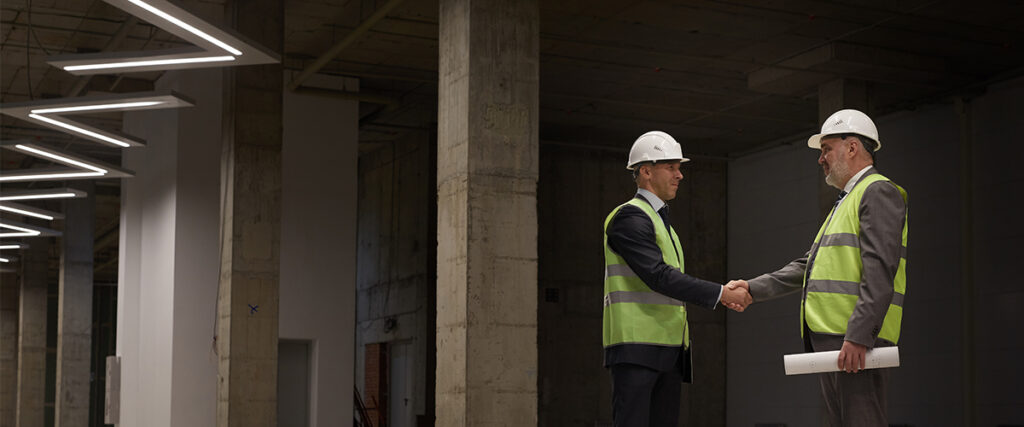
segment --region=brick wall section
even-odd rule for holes
[[[364,400],[372,427],[387,427],[387,423],[388,407],[387,409],[389,382],[388,369],[389,359],[387,343],[374,343],[365,345],[365,373]]]

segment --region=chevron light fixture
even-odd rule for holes
[[[47,99],[0,105],[0,113],[104,144],[123,148],[135,146],[144,146],[145,142],[139,138],[118,132],[104,130],[71,120],[66,115],[87,113],[192,107],[194,103],[189,99],[172,91],[148,92],[68,98]]]
[[[60,213],[29,206],[14,202],[4,201],[0,203],[0,211],[8,212],[8,213],[16,215],[32,217],[48,221],[51,221],[55,219],[63,219],[64,215]]]
[[[38,168],[7,171],[0,171],[0,182],[39,180],[63,180],[105,178],[117,178],[132,177],[135,173],[105,163],[79,156],[62,153],[53,149],[24,141],[2,141],[0,146],[7,149],[50,161],[70,166],[70,168]]]
[[[263,64],[280,62],[280,56],[239,35],[223,30],[190,13],[168,0],[104,0],[104,1],[193,44],[193,47],[155,51],[113,52],[61,55],[48,58],[47,63],[76,75],[115,73]]]
[[[62,232],[46,228],[3,219],[4,220],[0,220],[0,238],[21,237],[58,236],[60,236]]]

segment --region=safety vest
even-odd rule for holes
[[[860,232],[859,206],[866,189],[873,183],[880,181],[892,182],[881,174],[872,174],[865,177],[857,184],[838,207],[834,208],[819,231],[814,242],[816,249],[809,260],[810,271],[805,273],[804,284],[805,290],[801,308],[801,335],[805,321],[808,328],[817,333],[845,336],[849,319],[859,298],[863,270],[860,246]],[[907,219],[905,215],[902,231],[902,244],[898,269],[894,278],[894,294],[877,337],[896,344],[899,338],[906,284]],[[906,204],[908,196],[904,189],[893,183],[900,192]]]
[[[639,208],[650,217],[654,227],[657,244],[661,250],[665,263],[682,271],[684,266],[683,252],[675,231],[665,225],[660,217],[647,202],[634,198],[613,210],[605,220],[604,227],[605,278],[604,282],[603,345],[607,347],[623,344],[645,344],[675,347],[684,346],[688,348],[690,342],[684,303],[653,291],[633,272],[624,259],[609,247],[607,233],[609,224],[622,207],[631,205]]]

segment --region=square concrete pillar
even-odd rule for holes
[[[14,426],[16,410],[17,370],[18,302],[19,282],[17,274],[13,271],[0,272],[0,426]]]
[[[65,217],[63,234],[61,239],[61,255],[59,279],[57,359],[56,364],[55,421],[56,427],[87,427],[89,420],[91,348],[92,342],[93,252],[95,220],[95,183],[91,181],[79,181],[71,186],[86,192],[88,197],[66,200],[65,205]]]
[[[537,246],[536,187],[538,176],[538,113],[539,14],[537,1],[501,0],[480,1],[440,0],[438,167],[438,196],[436,426],[516,426],[537,424]]]
[[[282,126],[283,67],[279,64],[230,68],[225,73],[224,155],[222,159],[224,203],[221,224],[221,272],[217,314],[218,387],[217,396],[217,426],[273,427],[277,425],[277,384],[279,319],[280,233],[281,226]],[[274,52],[283,49],[283,0],[229,1],[229,15],[237,31]]]
[[[48,263],[51,238],[34,238],[29,241],[29,247],[23,250],[22,271],[20,284],[19,315],[17,393],[17,406],[16,413],[18,427],[43,427],[46,377],[47,290]]]

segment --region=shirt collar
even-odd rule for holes
[[[857,183],[866,173],[873,165],[868,165],[850,178],[850,179],[845,186],[843,190],[846,193],[850,193],[853,189]]]
[[[642,188],[638,188],[637,193],[645,198],[651,205],[655,212],[659,211],[666,203],[663,201],[653,193],[647,190]]]

